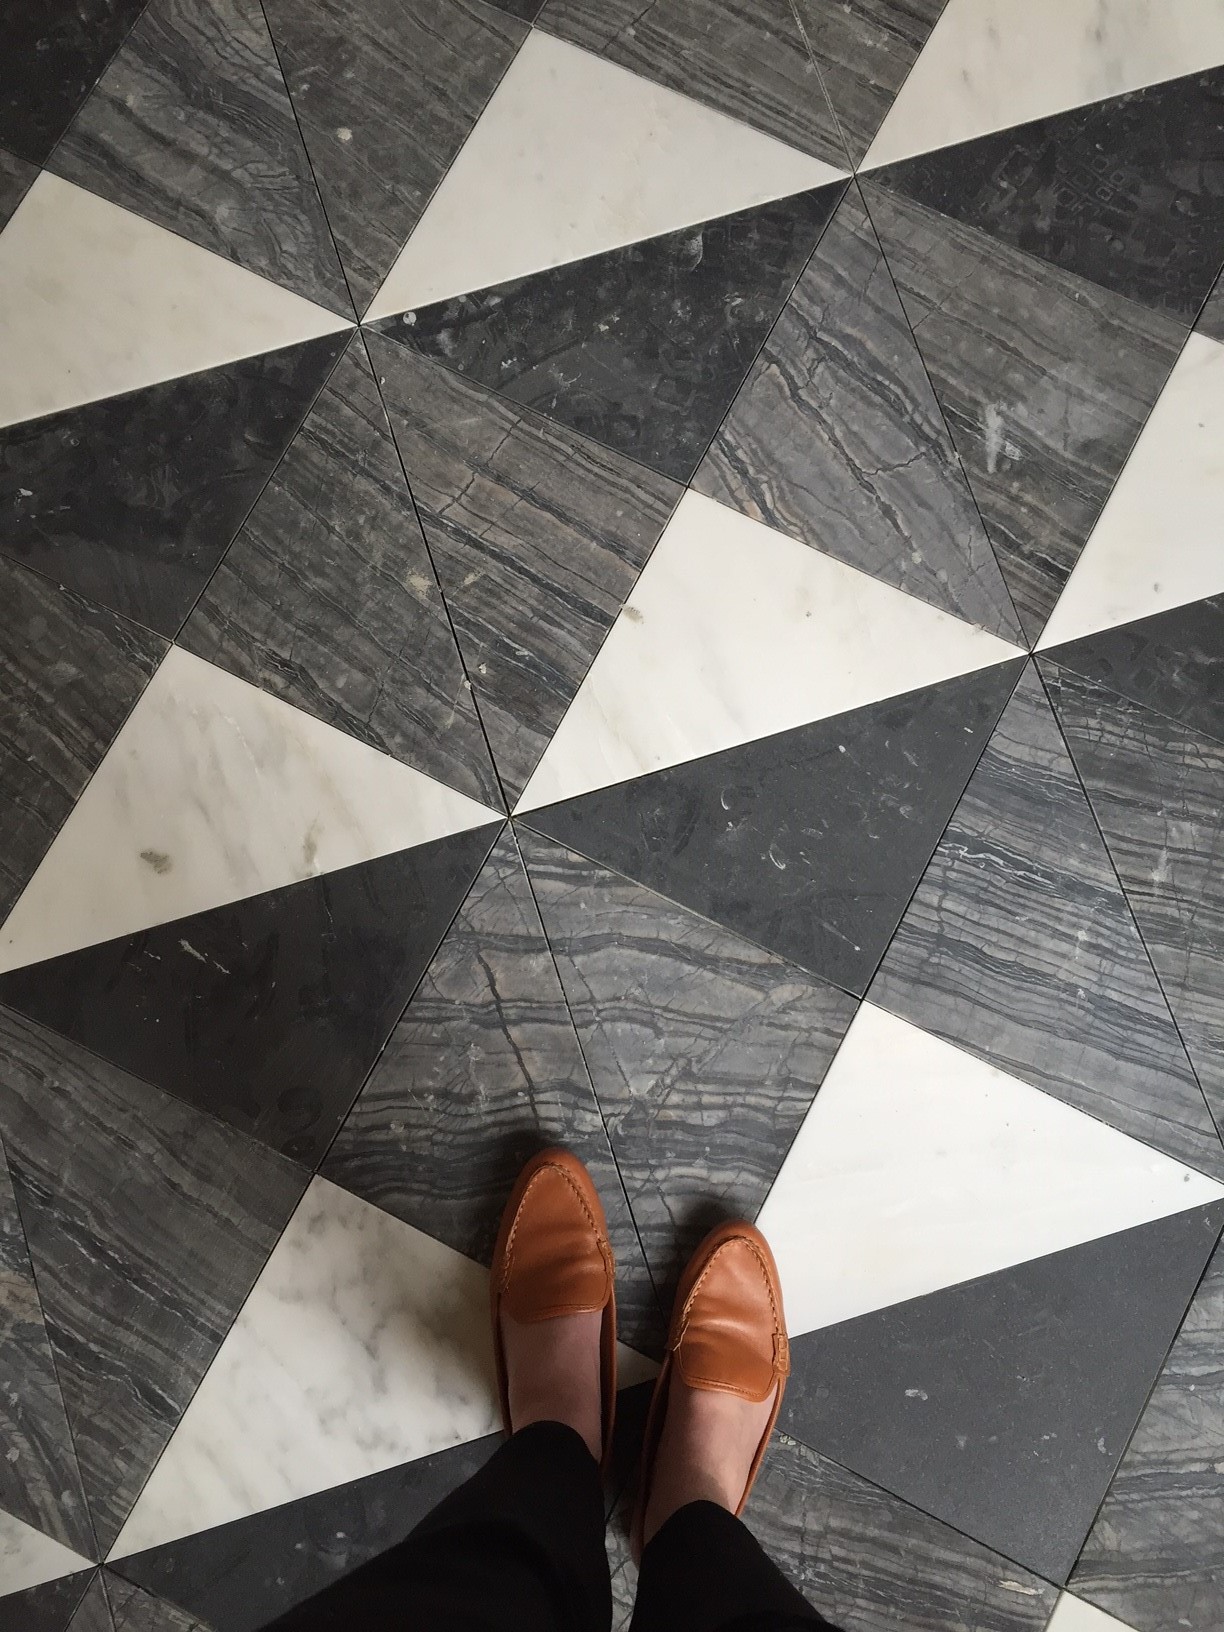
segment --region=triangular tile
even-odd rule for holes
[[[195,1615],[188,1613],[163,1597],[158,1597],[127,1581],[107,1568],[101,1572],[108,1598],[114,1632],[215,1632],[211,1625]],[[216,1632],[230,1632],[229,1627],[221,1627]]]
[[[359,311],[366,308],[440,182],[448,172],[526,32],[502,13],[479,3],[456,7],[445,0],[368,0],[357,13],[342,0],[265,0],[264,8],[341,259]],[[481,231],[481,222],[464,221],[464,232]]]
[[[1066,1581],[1224,1221],[1224,1206],[1217,1202],[1070,1249],[794,1340],[783,1422],[788,1433],[1056,1583]],[[816,1231],[808,1248],[822,1254],[829,1243]],[[903,1255],[907,1238],[898,1230],[893,1249]]]
[[[35,166],[27,163],[0,147],[0,231],[4,228],[39,172]]]
[[[1065,1592],[1060,1596],[1053,1616],[1048,1624],[1047,1632],[1136,1632],[1132,1628],[1082,1599]]]
[[[102,1550],[108,1547],[301,1193],[303,1177],[289,1164],[226,1127],[16,1015],[0,1010],[0,1102],[10,1166],[94,1524]]]
[[[689,907],[854,993],[866,989],[1014,685],[1023,661],[1018,659],[604,789],[562,804],[532,810],[523,820],[531,827]]]
[[[31,877],[163,655],[165,644],[159,637],[60,588],[41,576],[0,558],[0,693],[4,698],[3,738],[0,742],[0,918],[8,912]]]
[[[116,1632],[116,1627],[111,1615],[111,1608],[100,1571],[90,1583],[72,1616],[67,1632]]]
[[[173,0],[151,0],[52,155],[54,172],[330,310],[351,315],[351,301],[259,0],[203,0],[186,11]]]
[[[758,1218],[778,1257],[791,1334],[829,1327],[1040,1256],[1224,1199],[1222,1185],[867,1002],[859,1009]]]
[[[0,932],[0,970],[15,968],[495,821],[495,812],[178,648],[172,647]]]
[[[1224,1151],[1038,677],[1030,670],[1022,678],[954,814],[869,992],[873,1001],[1205,1172],[1224,1174]]]
[[[1224,591],[1224,552],[1220,545],[1219,523],[1224,433],[1224,346],[1198,333],[1191,335],[1093,531],[1042,637],[1042,649]]]
[[[849,188],[693,480],[697,490],[800,539],[882,580],[1007,639],[1020,638],[1019,625],[857,186]]]
[[[836,1052],[856,1007],[854,999],[723,929],[542,837],[519,828],[519,840],[648,1262],[666,1306],[682,1263],[709,1225],[721,1216],[755,1216]]]
[[[9,1595],[0,1584],[0,1614],[6,1627],[16,1632],[66,1632],[74,1612],[95,1573],[92,1567]]]
[[[507,830],[495,845],[320,1169],[325,1176],[479,1262],[490,1262],[502,1209],[522,1163],[541,1146],[560,1144],[576,1152],[590,1167],[603,1199],[618,1270],[618,1326],[623,1338],[641,1349],[661,1340],[660,1315],[596,1100],[529,885],[511,833]]]
[[[8,1513],[0,1511],[0,1609],[5,1609],[8,1596],[90,1567],[90,1561]]]
[[[97,77],[143,9],[144,0],[108,0],[105,5],[83,7],[75,0],[12,0],[5,10],[5,52],[0,64],[0,144],[35,164],[44,162]]]
[[[381,319],[378,325],[398,341],[681,482],[691,476],[836,206],[844,184],[835,183],[427,306]]]
[[[477,873],[497,832],[496,826],[483,826],[2,974],[0,1000],[310,1167],[321,1158]]]
[[[0,237],[0,349],[7,361],[0,397],[0,425],[7,425],[342,330],[346,320],[46,171],[30,188]]]
[[[682,490],[676,483],[373,333],[366,338],[502,783],[512,801],[521,793],[610,627],[631,591]]]
[[[863,189],[914,335],[1015,605],[1031,640],[1039,634],[1185,341],[1183,322],[1149,309],[914,201],[868,182]]]
[[[447,615],[365,350],[360,339],[353,341],[189,619],[179,641],[184,648],[474,799],[500,806],[500,794]]]
[[[858,707],[1015,657],[1017,648],[701,495],[686,493],[516,807],[520,813]]]
[[[1224,272],[1216,281],[1214,289],[1199,315],[1196,325],[1196,330],[1224,344]]]
[[[867,155],[864,167],[875,167],[1224,63],[1224,12],[1213,6],[1161,9],[1140,0],[1125,0],[1103,12],[1096,0],[1033,0],[1020,7],[1011,0],[949,0]]]
[[[0,504],[7,519],[3,552],[94,601],[172,637],[180,627],[320,389],[344,343],[339,333],[64,411],[0,430]]]
[[[869,172],[871,180],[1131,300],[1192,324],[1224,261],[1224,194],[1215,180],[1224,151],[1224,66],[1055,115]],[[1051,46],[1045,37],[1041,42],[1043,71]],[[1010,60],[1009,42],[1001,49]]]
[[[528,36],[371,305],[369,319],[406,312],[727,215],[838,180],[838,169],[544,32]]]

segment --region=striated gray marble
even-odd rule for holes
[[[275,1154],[33,1023],[0,1009],[0,1123],[99,1546],[108,1549],[298,1199],[306,1177]]]
[[[259,0],[151,0],[53,155],[53,171],[335,311],[351,316],[351,301]]]
[[[66,1632],[72,1616],[96,1573],[92,1570],[82,1570],[17,1593],[0,1596],[0,1623],[16,1632]]]
[[[863,192],[910,322],[1022,623],[1031,642],[1039,635],[1186,338],[1179,318],[1155,311],[867,181]]]
[[[562,1143],[586,1160],[599,1186],[618,1263],[618,1300],[623,1338],[638,1347],[658,1345],[662,1336],[659,1310],[587,1071],[513,835],[507,830],[495,846],[339,1134],[321,1170],[328,1178],[474,1258],[489,1263],[503,1206],[523,1161],[544,1145]]]
[[[809,47],[819,68],[823,87],[835,114],[852,164],[859,164],[942,11],[947,0],[840,0],[836,5],[820,0],[796,0],[795,13],[802,19]]]
[[[1196,330],[1224,344],[1224,275],[1220,275],[1196,322]]]
[[[1139,1632],[1167,1632],[1173,1628],[1213,1632],[1224,1624],[1224,1246],[1217,1248],[1071,1576],[1070,1588]]]
[[[868,995],[872,1000],[1130,1134],[1214,1175],[1224,1177],[1224,1152],[1036,671],[1023,675],[923,877]]]
[[[0,919],[10,910],[165,652],[167,643],[157,636],[54,585],[40,575],[0,558],[0,777]]]
[[[37,167],[26,162],[0,147],[0,231],[5,226],[38,173]]]
[[[503,784],[512,801],[521,793],[683,491],[676,483],[373,333],[367,342]]]
[[[43,164],[82,100],[144,6],[146,0],[6,0],[3,9],[4,49],[0,59],[0,144],[34,164]]]
[[[525,26],[479,0],[366,0],[357,8],[343,0],[265,0],[264,7],[346,274],[360,312],[365,310],[526,34]]]
[[[101,1571],[91,1581],[69,1623],[68,1632],[117,1632],[112,1617],[110,1603]]]
[[[213,1632],[210,1623],[164,1599],[157,1597],[124,1579],[112,1570],[106,1569],[101,1573],[106,1587],[115,1632]]]
[[[497,783],[434,573],[361,338],[355,338],[185,626],[179,644],[344,731],[487,803],[500,803]]]
[[[851,185],[698,470],[693,487],[928,602],[1009,639],[1020,638],[1019,625],[858,189]]]
[[[666,1306],[684,1261],[707,1229],[724,1217],[755,1217],[858,1005],[854,999],[700,917],[520,826],[518,836],[648,1262]]]

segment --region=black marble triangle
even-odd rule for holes
[[[154,1595],[126,1580],[109,1567],[102,1572],[110,1609],[114,1632],[214,1632],[209,1623],[165,1599]],[[226,1632],[223,1622],[216,1628],[215,1632]]]
[[[845,184],[839,182],[379,321],[375,326],[404,344],[682,482],[690,477],[843,194]]]
[[[65,1632],[85,1592],[95,1576],[95,1572],[84,1570],[16,1593],[0,1596],[0,1622],[8,1632]]]
[[[116,1632],[108,1596],[100,1571],[89,1584],[69,1624],[69,1632]]]
[[[1223,1202],[1127,1230],[791,1339],[792,1371],[781,1418],[787,1433],[1053,1582],[1066,1581],[1224,1223]]]
[[[0,429],[0,504],[7,519],[0,550],[71,589],[168,636],[175,635],[281,457],[345,343],[343,334],[318,339]]]
[[[0,1002],[35,1018],[101,1055],[310,1166],[322,1156],[479,869],[499,830],[492,823],[0,975]]]
[[[144,0],[10,0],[4,8],[5,48],[0,61],[0,144],[33,164],[43,164],[95,80],[143,9]]]
[[[852,992],[864,992],[1013,689],[1024,661],[1017,659],[524,814],[519,820]]]
[[[5,226],[37,175],[38,169],[0,147],[0,231]]]

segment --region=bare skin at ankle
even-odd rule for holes
[[[726,1392],[691,1389],[674,1374],[669,1385],[665,1419],[654,1467],[643,1532],[645,1544],[677,1510],[693,1501],[708,1500],[732,1512],[739,1505],[755,1455],[768,1423],[776,1390],[758,1404]]]
[[[511,1423],[515,1431],[540,1421],[559,1421],[578,1431],[596,1461],[602,1455],[601,1378],[600,1340],[603,1317],[601,1310],[523,1324],[504,1312],[501,1317],[501,1333],[508,1385]]]

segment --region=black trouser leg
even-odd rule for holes
[[[539,1423],[514,1434],[478,1473],[441,1503],[403,1542],[275,1621],[264,1632],[488,1632],[610,1632],[611,1592],[604,1537],[604,1511],[599,1469],[578,1433],[560,1423]]]
[[[784,1577],[743,1523],[713,1502],[699,1501],[679,1509],[656,1533],[643,1553],[632,1632],[820,1632],[836,1632]]]

